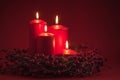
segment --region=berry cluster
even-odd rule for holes
[[[87,49],[87,47],[85,51],[85,48],[83,51],[81,48],[81,52],[80,52],[76,55],[65,55],[57,56],[51,55],[37,54],[38,53],[30,55],[26,49],[22,50],[17,49],[11,50],[1,50],[0,53],[0,73],[3,74],[12,74],[25,76],[42,77],[47,77],[45,76],[51,77],[58,76],[62,77],[75,76],[83,77],[84,76],[88,76],[98,72],[101,70],[101,66],[102,67],[105,60],[102,56],[99,55],[97,50],[93,49]]]

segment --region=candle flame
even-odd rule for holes
[[[46,33],[47,31],[47,25],[45,25],[44,30]]]
[[[67,39],[66,44],[66,49],[69,49],[69,44]]]
[[[39,14],[40,13],[36,12],[36,19],[39,19]]]
[[[58,16],[57,14],[56,16],[55,23],[58,24],[59,23]]]

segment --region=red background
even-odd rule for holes
[[[29,47],[28,46],[28,34],[29,36],[28,31],[30,21],[34,18],[36,10],[37,12],[38,10],[40,14],[40,18],[46,21],[47,21],[49,26],[53,24],[54,24],[54,18],[57,13],[60,17],[60,23],[64,25],[69,28],[69,38],[70,44],[74,45],[78,45],[79,43],[83,43],[87,44],[91,47],[98,48],[101,52],[101,54],[108,58],[108,62],[113,63],[119,64],[120,50],[120,38],[119,34],[120,32],[119,24],[120,19],[119,6],[119,2],[115,0],[67,0],[8,0],[0,0],[0,49],[25,48]]]

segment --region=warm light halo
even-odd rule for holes
[[[36,19],[39,19],[39,14],[40,13],[36,12]]]

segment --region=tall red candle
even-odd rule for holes
[[[40,19],[39,20],[39,15],[37,11],[36,13],[36,19],[35,19],[31,21],[30,22],[31,25],[29,29],[29,35],[30,33],[29,38],[30,38],[29,41],[30,39],[29,44],[29,49],[30,53],[35,53],[36,51],[36,40],[38,35],[44,32],[44,28],[46,24],[46,22]]]
[[[56,45],[54,47],[55,53],[53,54],[57,55],[61,55],[63,51],[64,48],[65,50],[65,45],[66,41],[68,38],[68,28],[64,27],[66,26],[60,25],[58,23],[58,16],[56,16],[56,25],[53,25],[49,27],[48,32],[53,33],[55,37],[54,44]]]
[[[45,32],[40,34],[39,35],[37,38],[37,53],[39,53],[42,54],[40,53],[47,55],[53,54],[54,53],[53,44],[54,34],[50,33],[47,33],[47,25],[45,28]]]

